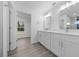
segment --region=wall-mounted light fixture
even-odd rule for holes
[[[51,14],[49,12],[48,14],[43,17],[46,17],[51,16]]]
[[[66,25],[70,25],[69,21],[68,23],[67,21]]]

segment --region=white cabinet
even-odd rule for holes
[[[79,57],[79,45],[71,42],[67,40],[62,40],[62,48],[61,46],[62,50],[62,56],[65,57]],[[75,38],[75,40],[76,40],[76,39]]]
[[[48,32],[44,32],[44,46],[48,48],[50,51],[50,34],[52,34]]]
[[[51,51],[57,55],[58,56],[62,55],[61,54],[60,41],[60,39],[54,36],[56,35],[52,34],[51,37]]]
[[[79,37],[77,36],[64,34],[52,32],[53,33],[49,32],[40,31],[40,39],[39,40],[42,45],[43,45],[57,56],[64,57],[79,57]]]
[[[46,48],[50,50],[50,33],[48,32],[42,32],[41,30],[40,35],[40,40],[39,38],[40,43],[44,45]]]
[[[51,36],[51,51],[58,56],[61,56],[61,40],[58,35],[59,34],[52,33]]]
[[[79,40],[78,38],[79,38],[78,36],[76,36],[68,35],[56,33],[52,33],[51,36],[51,51],[58,56],[63,57],[79,57],[79,42],[78,44]]]
[[[44,44],[44,39],[45,41],[44,36],[44,32],[40,31],[39,33],[40,35],[39,42],[42,44]]]

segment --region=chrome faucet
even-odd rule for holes
[[[66,25],[66,32],[68,32],[70,26],[70,22],[67,22]]]

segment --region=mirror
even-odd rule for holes
[[[62,29],[68,29],[75,30],[79,29],[79,16],[73,17],[71,17],[67,15],[62,15],[61,17],[60,15],[59,24],[59,28]]]
[[[65,15],[60,16],[59,23],[59,28],[63,30],[65,29],[72,30],[78,30],[79,28],[79,16],[74,17],[68,16],[67,14]]]
[[[63,29],[63,30],[67,29],[72,30],[78,30],[79,28],[79,3],[76,4],[71,6],[62,11],[59,12],[59,29]]]
[[[46,30],[50,30],[51,20],[51,16],[46,16],[48,17],[44,17],[44,21],[43,22],[45,23],[43,23],[45,31]]]

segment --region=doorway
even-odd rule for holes
[[[21,19],[22,20],[18,19],[17,24],[17,33],[16,31],[17,39],[18,41],[18,38],[26,37],[25,32],[24,28],[25,29],[24,27],[25,25],[23,20]]]
[[[30,39],[31,39],[31,14],[28,14],[21,11],[17,11],[16,14],[16,19],[15,24],[16,22],[16,29],[15,27],[16,31],[16,34],[15,32],[16,36],[16,45],[15,49],[11,50],[9,54],[9,56],[12,55],[17,54],[15,53],[21,52],[19,50],[26,48],[26,45],[29,45],[27,43],[31,43]],[[29,47],[27,47],[27,48],[28,48]],[[30,41],[30,42],[29,42],[29,41]]]
[[[16,32],[17,40],[20,38],[31,37],[31,14],[25,13],[21,11],[17,11],[16,19],[17,21],[16,29],[17,31]]]

